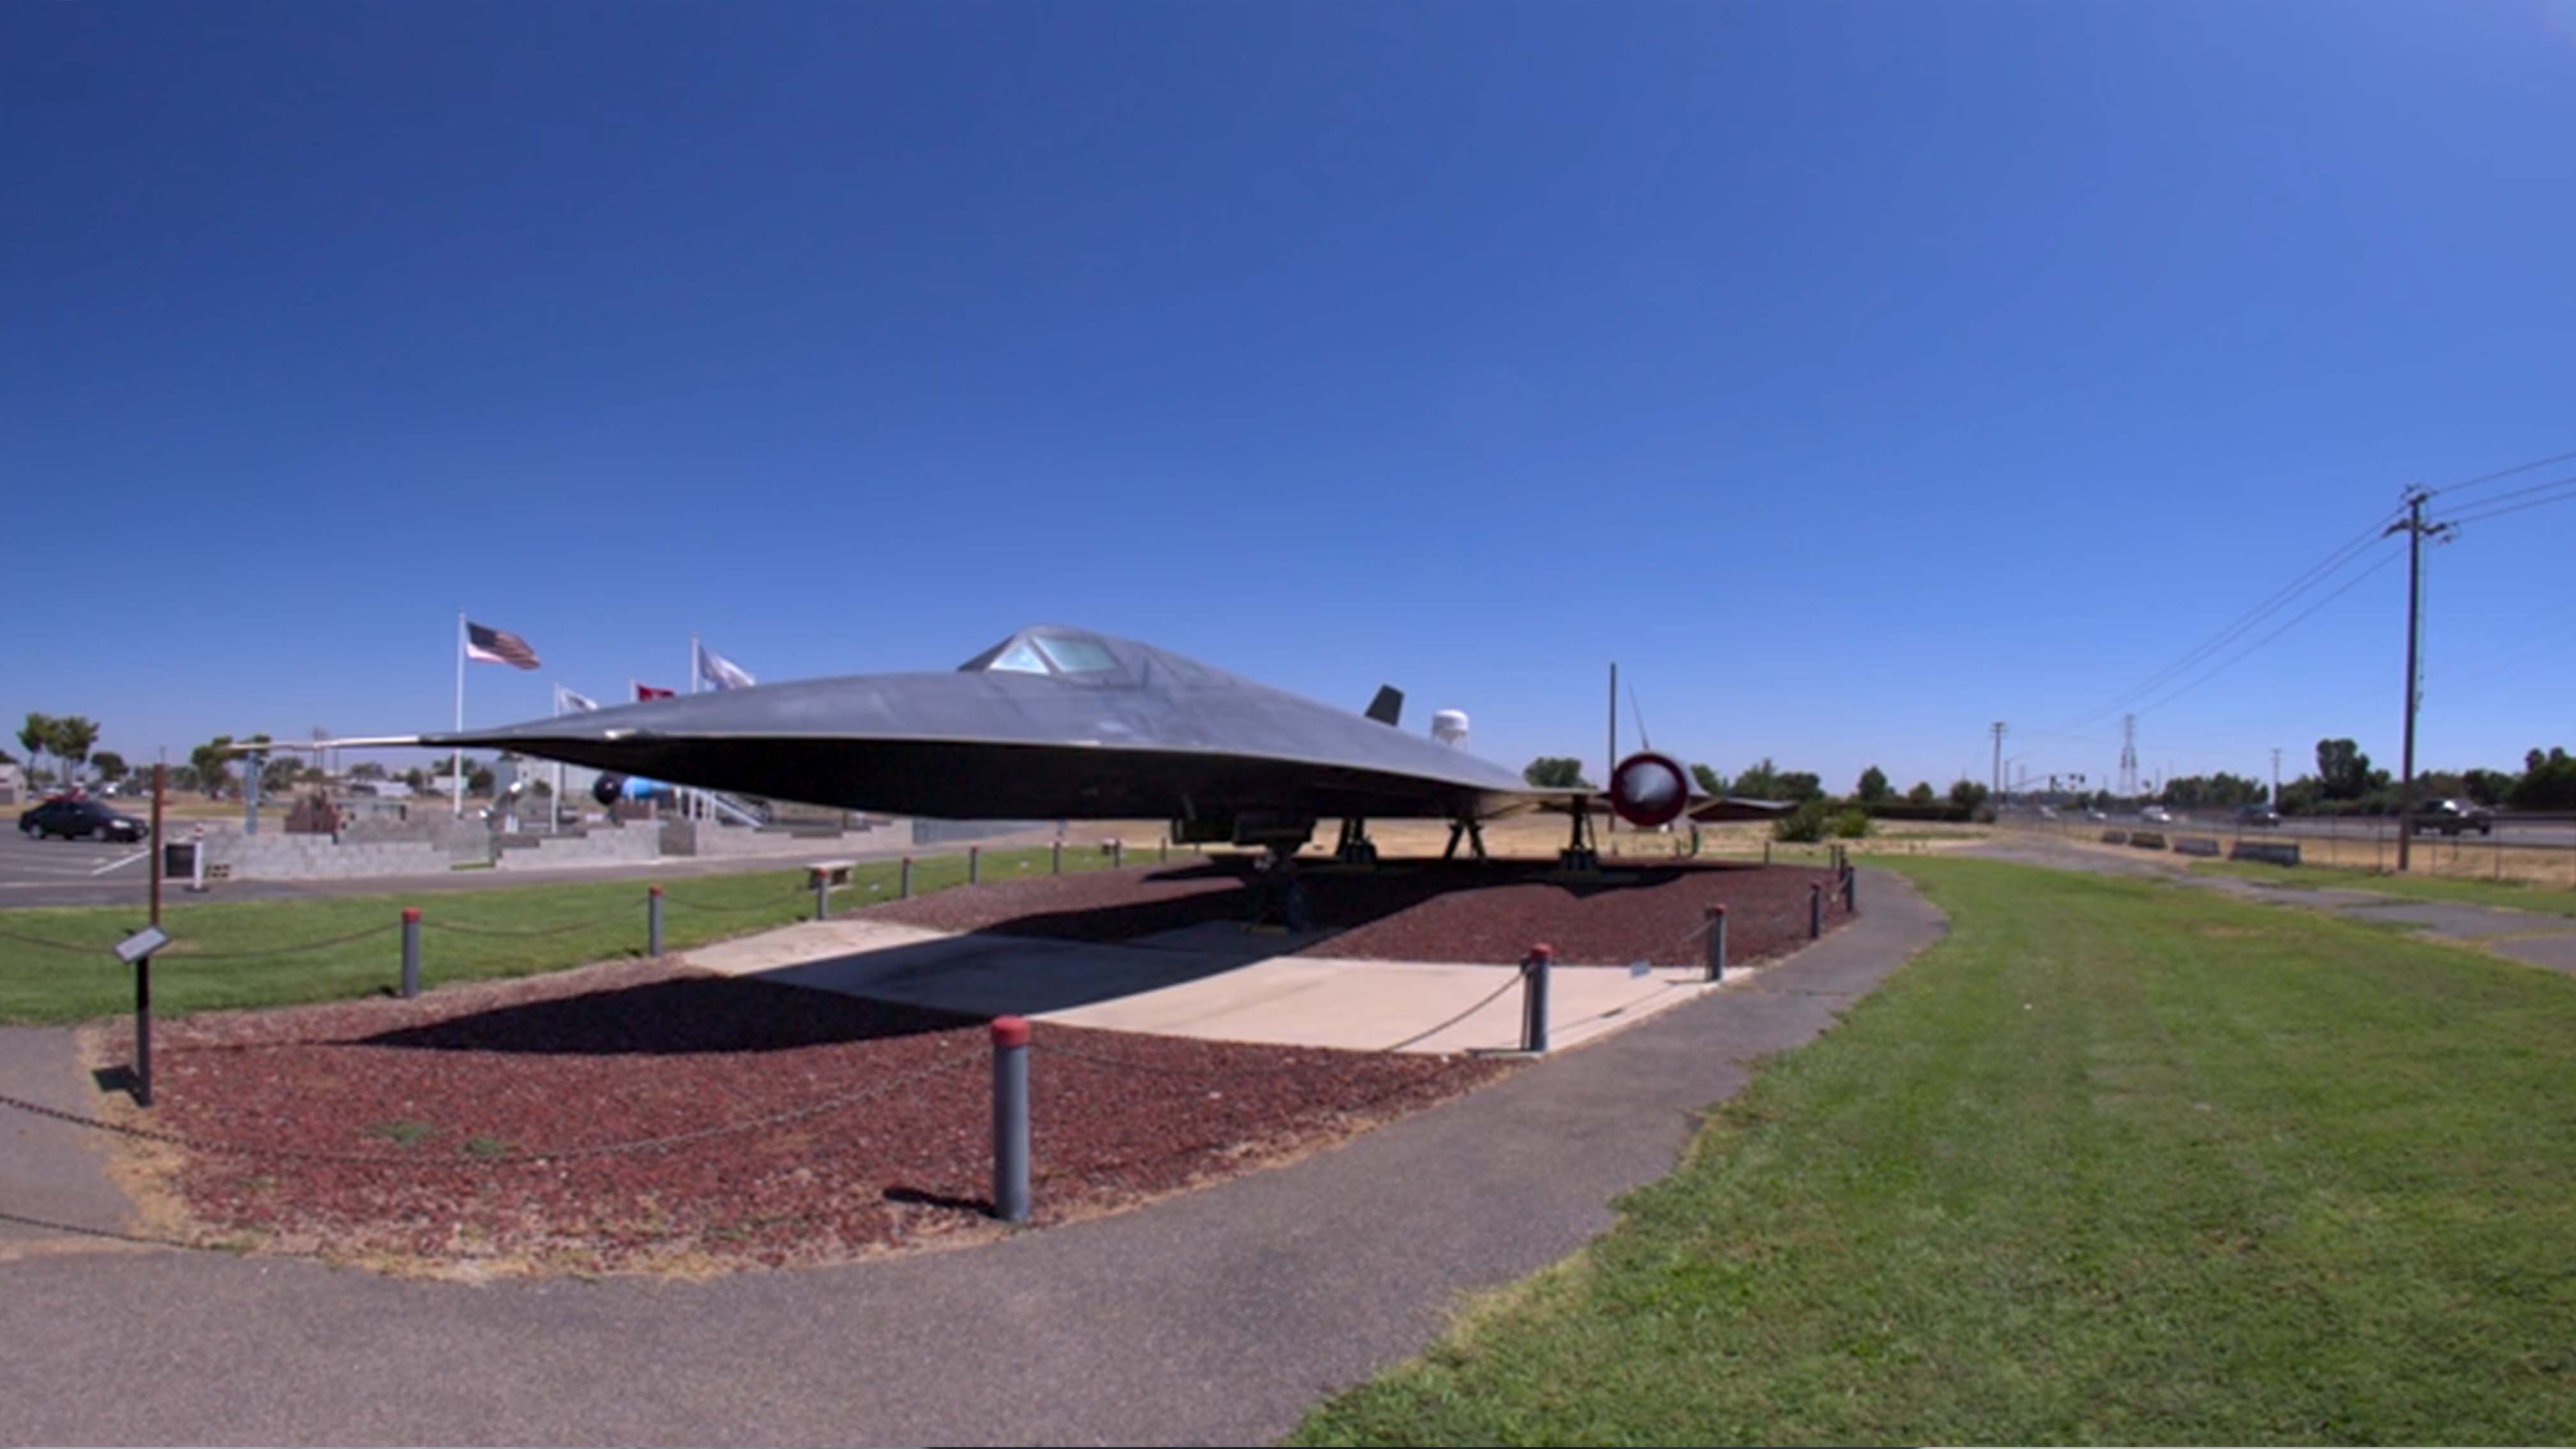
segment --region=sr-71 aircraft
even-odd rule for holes
[[[1069,627],[1027,627],[949,672],[918,672],[789,682],[663,699],[500,727],[399,740],[439,748],[490,747],[712,790],[943,819],[1170,819],[1173,841],[1260,846],[1275,866],[1293,856],[1323,817],[1342,820],[1341,859],[1370,861],[1367,819],[1430,818],[1451,821],[1450,854],[1466,839],[1482,859],[1481,823],[1534,810],[1563,811],[1571,819],[1566,865],[1595,867],[1589,821],[1603,806],[1642,829],[1677,821],[1764,818],[1786,806],[1700,795],[1678,762],[1648,749],[1619,760],[1604,788],[1534,788],[1508,769],[1396,727],[1403,696],[1384,687],[1364,714],[1333,708],[1143,643]]]

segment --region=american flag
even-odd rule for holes
[[[523,670],[534,670],[540,667],[538,656],[521,637],[507,631],[495,629],[468,621],[467,626],[466,657],[473,661],[508,664]]]

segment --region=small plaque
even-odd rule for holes
[[[130,965],[169,944],[171,939],[159,926],[148,926],[117,943],[113,949],[122,962]]]
[[[1645,977],[1651,973],[1652,968],[1650,963],[1642,958],[1631,962],[1628,966],[1628,974],[1632,979]]]

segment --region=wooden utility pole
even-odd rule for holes
[[[2414,803],[2414,759],[2417,715],[2420,702],[2420,668],[2419,664],[2422,545],[2426,537],[2447,537],[2450,524],[2426,524],[2423,514],[2430,494],[2419,486],[2406,494],[2407,518],[2390,526],[2386,533],[2407,533],[2409,556],[2400,806],[2396,869],[2401,874],[2409,870]]]

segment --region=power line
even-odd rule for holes
[[[2546,485],[2536,485],[2534,489],[2519,490],[2487,501],[2491,503],[2533,492],[2542,487],[2557,487],[2563,491],[2500,507],[2481,507],[2482,511],[2456,515],[2448,521],[2454,525],[2483,521],[2541,506],[2576,499],[2576,480],[2575,476]]]
[[[2217,634],[2104,705],[2080,717],[2050,734],[2071,734],[2154,692],[2262,623],[2351,562],[2383,536],[2384,527],[2405,511],[2399,507],[2373,520],[2367,528],[2276,591]]]
[[[2426,496],[2430,497],[2474,487],[2542,467],[2576,458],[2576,451],[2568,451],[2533,460],[2500,470],[2428,490]]]
[[[2354,575],[2340,586],[2274,630],[2183,686],[2136,710],[2136,714],[2146,714],[2187,694],[2289,631],[2398,559],[2400,555],[2392,550],[2371,566]]]

